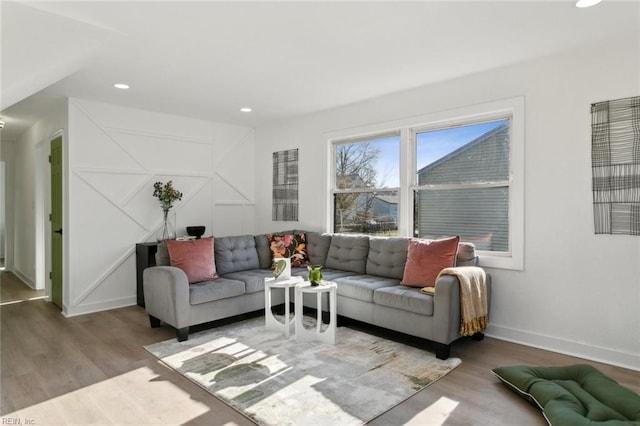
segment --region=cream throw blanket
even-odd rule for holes
[[[439,274],[438,278],[443,275],[452,275],[457,277],[460,283],[460,304],[461,311],[460,330],[460,334],[464,336],[469,336],[479,332],[484,332],[489,324],[488,317],[488,304],[487,299],[486,276],[484,269],[474,266],[467,266],[463,267],[451,267],[443,269]]]

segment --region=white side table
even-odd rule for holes
[[[324,281],[318,286],[311,286],[310,282],[306,281],[300,284],[295,287],[295,330],[296,340],[301,341],[311,341],[316,340],[331,344],[335,344],[337,323],[337,307],[336,303],[337,283]],[[317,322],[315,330],[309,330],[303,327],[303,293],[313,293],[317,294]],[[322,331],[322,293],[329,293],[329,307],[330,320],[326,329]]]
[[[265,292],[265,326],[267,330],[279,331],[283,331],[286,338],[289,338],[290,331],[294,326],[294,320],[290,315],[290,288],[295,286],[303,282],[303,278],[299,277],[290,277],[292,278],[281,280],[277,280],[274,278],[265,278],[264,282]],[[284,289],[285,295],[285,311],[284,322],[281,322],[276,319],[271,309],[272,305],[272,292],[273,288]]]

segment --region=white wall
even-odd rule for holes
[[[270,165],[272,152],[292,148],[300,148],[300,221],[295,223],[271,222],[271,169],[265,166],[256,178],[257,209],[256,228],[260,232],[289,228],[325,230],[327,197],[326,133],[519,96],[525,96],[526,131],[525,162],[525,271],[491,270],[494,286],[489,334],[496,337],[640,369],[640,237],[594,235],[591,188],[590,131],[590,103],[640,94],[640,34],[634,34],[626,39],[573,51],[527,63],[421,88],[257,129],[256,163]]]
[[[41,174],[36,168],[38,156],[46,155],[49,149],[49,141],[56,132],[66,128],[67,120],[66,101],[60,101],[57,105],[53,105],[49,114],[42,118],[35,124],[16,141],[3,142],[3,158],[6,162],[7,173],[6,202],[5,210],[7,235],[5,253],[7,261],[7,269],[12,271],[26,283],[35,288],[45,288],[35,284],[39,282],[36,271],[36,258],[38,251],[42,249],[44,242],[41,234],[39,239],[36,235],[36,229],[45,218],[36,216],[36,208],[38,200],[36,196],[37,176]]]
[[[5,161],[0,161],[0,258],[5,259],[5,236],[6,232],[5,209],[5,185],[6,177],[5,179],[6,172]]]
[[[68,214],[66,227],[68,247],[68,280],[63,303],[66,316],[136,304],[135,271],[135,243],[154,240],[162,220],[162,212],[153,194],[153,182],[173,180],[175,188],[184,193],[182,201],[176,203],[171,211],[175,218],[178,235],[186,235],[185,225],[206,225],[206,235],[224,236],[254,232],[254,129],[250,128],[120,107],[77,99],[69,99],[68,171]]]
[[[14,243],[13,241],[14,237],[13,227],[14,219],[14,195],[13,170],[14,166],[13,161],[14,142],[3,139],[0,142],[0,158],[3,162],[5,166],[4,185],[4,198],[0,201],[3,203],[4,215],[4,224],[5,228],[4,233],[4,251],[3,253],[6,270],[13,270],[13,259],[14,255],[13,251]]]

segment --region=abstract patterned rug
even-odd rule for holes
[[[293,336],[287,340],[282,333],[264,330],[264,318],[259,317],[190,335],[188,341],[178,342],[174,339],[146,346],[146,349],[166,364],[254,421],[263,425],[341,425],[360,425],[376,417],[448,373],[461,363],[460,359],[438,360],[433,353],[344,327],[338,327],[336,345],[314,342],[299,343]],[[305,322],[314,321],[305,317]]]

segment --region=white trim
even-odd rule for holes
[[[640,355],[632,353],[613,350],[613,349],[591,345],[580,342],[563,339],[551,336],[493,324],[487,330],[486,335],[493,338],[550,351],[617,366],[637,371],[640,371]]]
[[[413,176],[416,175],[412,171],[415,166],[412,166],[415,162],[416,153],[413,145],[411,144],[412,134],[411,130],[403,128],[401,132],[400,149],[400,171],[404,170],[410,173],[404,173],[400,172],[399,180],[401,188],[410,188],[413,183]],[[412,220],[412,215],[414,211],[414,197],[410,190],[399,190],[399,203],[397,211],[398,231],[398,235],[411,235],[413,231]]]
[[[36,290],[35,285],[32,279],[28,277],[24,274],[18,269],[14,267],[14,268],[9,271],[11,272],[28,286],[33,289]]]
[[[328,231],[333,230],[334,214],[334,197],[332,193],[332,189],[335,188],[335,172],[334,168],[336,161],[334,144],[331,138],[327,138],[327,145],[326,143],[327,154],[323,157],[328,159],[323,169],[325,171],[326,175],[324,182],[326,186],[323,190],[325,194],[328,194],[328,202],[324,203],[326,207],[325,212],[324,229]]]
[[[113,299],[92,303],[83,304],[70,307],[65,305],[62,312],[65,317],[72,317],[87,314],[109,310],[132,306],[137,304],[136,296],[129,296],[121,298]]]
[[[112,205],[115,208],[120,211],[139,226],[142,229],[149,231],[148,227],[140,221],[131,213],[126,208],[127,202],[133,198],[131,193],[127,195],[123,202],[111,199],[110,197],[98,188],[91,182],[85,178],[84,174],[90,174],[93,172],[103,172],[84,168],[80,170],[77,169],[72,172],[83,182]],[[174,210],[174,214],[181,210],[185,204],[202,190],[205,185],[211,181],[211,176],[208,174],[182,174],[181,176],[204,178],[191,192],[184,197],[183,201],[176,206]],[[134,188],[140,190],[157,175],[150,175],[143,183]],[[163,224],[160,218],[158,222],[152,229],[157,230]],[[140,175],[147,175],[147,173],[140,173]],[[146,240],[152,235],[148,235],[145,239]]]
[[[498,181],[496,182],[490,182],[470,184],[440,184],[418,185],[410,187],[411,191],[420,190],[447,190],[466,189],[489,188],[499,188],[510,187],[510,183],[507,181]]]
[[[353,144],[355,143],[362,142],[373,141],[395,137],[401,137],[402,129],[399,128],[388,131],[376,132],[378,131],[365,132],[352,137],[338,137],[333,139],[332,142],[335,145]]]
[[[135,255],[135,247],[131,247],[113,263],[78,296],[72,301],[73,305],[67,306],[70,310],[82,305],[80,304],[107,279],[130,258]],[[152,232],[149,232],[143,241],[147,241],[151,236]]]
[[[250,201],[248,202],[243,202],[232,200],[219,200],[214,202],[215,207],[216,206],[253,206],[257,205],[255,203]]]
[[[159,133],[122,128],[109,126],[105,126],[100,128],[102,128],[108,133],[120,134],[134,136],[139,136],[167,140],[175,142],[207,145],[211,145],[211,140],[203,138],[186,137],[179,135],[174,135],[163,133]],[[94,124],[100,125],[94,121]],[[86,116],[89,116],[88,112]]]
[[[78,110],[79,113],[83,114],[87,121],[88,121],[101,133],[112,142],[119,148],[134,162],[141,168],[139,169],[145,170],[144,164],[141,162],[127,150],[123,144],[109,132],[108,132],[106,128],[101,126],[97,120],[82,107],[76,102],[69,102],[69,115],[71,115],[71,109],[72,107]]]
[[[370,188],[338,189],[334,189],[331,191],[335,194],[348,194],[361,193],[382,192],[396,192],[400,191],[400,187],[396,187],[386,188],[388,187],[379,188]]]
[[[231,181],[231,179],[225,176],[221,173],[219,171],[215,171],[215,175],[219,178],[232,189],[246,200],[246,202],[250,204],[254,204],[255,202],[248,196],[236,185]]]

